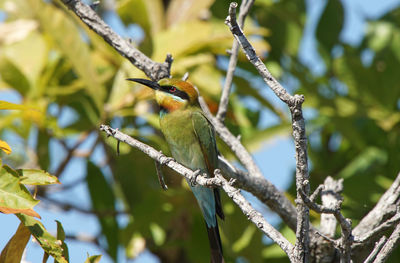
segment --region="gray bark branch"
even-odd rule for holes
[[[160,164],[167,166],[186,178],[191,181],[203,186],[210,187],[221,187],[227,194],[240,208],[250,221],[259,229],[281,247],[290,259],[292,256],[293,245],[282,236],[282,234],[266,221],[262,214],[253,208],[249,202],[244,198],[240,191],[232,186],[233,183],[228,181],[220,175],[217,169],[215,172],[217,176],[210,178],[201,175],[197,176],[195,171],[189,169],[175,161],[171,157],[167,157],[163,154],[150,146],[131,137],[107,125],[101,125],[100,130],[120,141],[140,150],[154,160]]]
[[[255,50],[247,39],[236,19],[236,14],[235,10],[237,7],[237,3],[231,3],[229,9],[229,14],[225,21],[235,38],[239,43],[245,53],[247,58],[254,66],[262,77],[264,81],[281,100],[289,106],[292,118],[292,126],[296,157],[296,185],[297,189],[304,189],[306,195],[309,195],[308,173],[307,140],[305,133],[305,124],[302,112],[302,104],[304,101],[304,96],[300,95],[290,95],[272,75],[261,60],[256,54]],[[297,197],[296,201],[297,207],[297,222],[296,233],[295,256],[299,262],[309,262],[309,231],[310,227],[309,218],[309,209],[304,203],[299,192],[297,192]]]
[[[221,97],[218,110],[216,117],[219,121],[223,123],[225,118],[226,113],[228,109],[229,95],[231,91],[232,84],[234,73],[237,63],[238,59],[239,47],[239,43],[234,38],[232,48],[230,52],[230,58],[227,71],[226,77],[222,91]],[[245,19],[251,8],[255,0],[242,0],[240,7],[239,15],[238,20],[238,24],[243,28]]]

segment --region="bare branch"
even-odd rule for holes
[[[321,193],[321,200],[323,205],[328,208],[335,208],[341,202],[342,198],[340,194],[343,190],[343,180],[335,180],[329,176],[324,180],[324,189]],[[331,214],[322,213],[321,215],[320,232],[330,237],[334,237],[337,223],[335,216]]]
[[[127,41],[113,31],[96,13],[91,7],[85,4],[80,0],[62,0],[63,3],[70,9],[91,29],[99,35],[118,52],[124,57],[128,59],[133,65],[144,72],[147,76],[153,80],[157,80],[171,76],[170,75],[170,69],[172,62],[172,56],[168,54],[164,63],[157,63],[153,61],[141,52],[135,48]]]
[[[354,241],[352,234],[351,220],[346,218],[341,214],[341,210],[342,198],[339,194],[343,189],[342,184],[343,180],[335,181],[329,177],[325,180],[325,184],[324,188],[328,188],[328,190],[333,197],[331,199],[329,203],[328,202],[329,207],[318,204],[314,202],[304,193],[303,189],[298,189],[298,193],[300,193],[301,197],[306,205],[313,210],[319,213],[329,214],[333,214],[336,219],[341,225],[341,238],[339,242],[336,246],[339,249],[341,262],[351,262],[351,246]],[[333,236],[334,232],[328,233]]]
[[[382,248],[383,246],[386,242],[387,238],[384,236],[382,236],[380,240],[377,242],[376,243],[374,248],[370,255],[367,258],[364,262],[365,263],[371,263],[375,260],[376,256]]]
[[[63,210],[66,211],[74,210],[81,213],[86,214],[96,215],[101,217],[114,216],[121,214],[128,214],[131,212],[127,211],[107,210],[93,210],[85,209],[71,203],[67,203],[56,200],[51,198],[45,197],[42,196],[42,199]]]
[[[400,222],[395,228],[391,235],[383,247],[377,255],[375,261],[374,259],[374,263],[382,263],[386,261],[395,248],[396,248],[400,241]]]
[[[381,235],[383,232],[393,227],[395,224],[400,223],[400,211],[398,211],[394,216],[383,223],[374,229],[364,234],[360,237],[355,237],[355,242],[360,243],[360,244],[365,243],[377,236]]]
[[[229,27],[232,33],[244,51],[248,60],[254,65],[265,82],[280,99],[287,104],[291,112],[292,120],[292,125],[296,156],[296,189],[304,189],[306,195],[309,195],[307,146],[307,139],[305,133],[305,124],[302,112],[302,104],[304,101],[304,96],[300,95],[291,96],[272,75],[261,60],[256,54],[254,49],[243,33],[242,28],[237,24],[235,11],[237,4],[232,2],[229,8],[229,14],[225,22]],[[295,252],[299,261],[308,262],[309,256],[309,231],[310,227],[309,218],[309,208],[304,204],[300,194],[298,191],[296,200],[297,206],[297,216],[296,239]]]
[[[229,96],[231,89],[233,78],[234,72],[236,68],[238,57],[239,45],[235,38],[233,41],[232,48],[230,51],[230,58],[227,71],[226,77],[222,91],[221,97],[218,110],[216,117],[220,122],[224,122],[225,116],[228,108]],[[245,19],[250,10],[250,9],[254,2],[254,0],[242,0],[240,8],[238,20],[238,24],[243,28]],[[234,9],[233,12],[236,13]]]
[[[265,234],[281,247],[284,252],[288,255],[289,259],[294,260],[292,251],[293,249],[293,245],[283,237],[281,233],[268,223],[262,215],[262,214],[255,210],[247,200],[241,195],[239,190],[233,187],[229,182],[224,179],[218,170],[215,170],[215,176],[221,179],[222,184],[221,185],[222,188],[235,203],[240,207],[242,211],[248,218],[252,222]]]
[[[75,151],[87,138],[90,134],[90,131],[86,131],[86,132],[81,133],[76,143],[70,148],[65,144],[65,142],[61,144],[67,149],[67,155],[63,161],[60,164],[54,173],[54,174],[56,177],[60,177],[60,176],[65,169],[71,159],[74,155]],[[61,139],[60,142],[63,142]]]
[[[106,125],[101,125],[100,130],[120,141],[128,144],[133,147],[137,148],[157,162],[167,166],[191,181],[193,181],[197,184],[208,187],[213,187],[220,186],[228,195],[242,210],[245,215],[264,233],[280,246],[285,253],[291,258],[292,256],[293,245],[288,241],[264,219],[262,215],[251,206],[240,193],[240,191],[235,188],[217,172],[217,176],[210,178],[201,175],[197,176],[195,172],[175,161],[171,158],[164,155],[150,146],[139,141],[121,132]]]
[[[353,232],[355,236],[362,236],[367,233],[376,228],[383,223],[389,218],[397,213],[397,208],[400,204],[400,172],[397,177],[391,186],[382,196],[378,202],[375,206],[360,222],[354,229]]]

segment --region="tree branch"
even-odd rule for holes
[[[389,218],[393,216],[397,213],[397,208],[400,204],[400,172],[397,177],[391,186],[382,196],[378,202],[375,206],[359,223],[354,229],[353,232],[356,237],[362,236],[376,228],[383,223]]]
[[[91,7],[78,0],[62,0],[63,3],[70,9],[91,29],[99,35],[118,52],[124,57],[128,59],[133,65],[144,72],[147,76],[153,80],[159,80],[170,76],[170,70],[172,62],[172,56],[168,54],[164,63],[158,63],[153,61],[141,52],[132,46],[128,41],[124,39],[112,30],[96,13]]]
[[[272,75],[261,60],[256,54],[254,49],[245,36],[241,28],[237,23],[235,10],[238,5],[235,3],[231,3],[229,9],[229,14],[225,22],[229,27],[232,33],[244,51],[248,60],[254,65],[265,82],[280,99],[287,104],[290,110],[292,118],[292,125],[296,156],[296,185],[297,189],[304,189],[306,195],[309,195],[308,173],[307,140],[305,133],[305,124],[302,112],[302,104],[304,101],[304,96],[300,95],[291,96]],[[309,209],[303,202],[300,192],[297,192],[297,218],[296,237],[295,254],[299,261],[308,262],[309,258],[309,231],[310,227],[309,220]]]
[[[230,52],[230,58],[229,62],[225,81],[220,100],[218,111],[216,116],[217,120],[223,123],[225,118],[226,113],[228,108],[229,96],[231,90],[234,73],[237,64],[238,58],[239,47],[239,43],[234,38],[232,48]],[[242,0],[240,8],[238,20],[238,24],[243,28],[245,19],[251,8],[255,0]]]
[[[382,248],[377,255],[375,261],[374,259],[374,263],[382,263],[386,261],[395,248],[396,248],[400,241],[400,224],[397,224],[397,225],[389,238],[385,244]]]
[[[291,258],[292,256],[293,245],[282,236],[281,233],[271,226],[263,217],[260,213],[256,211],[246,199],[241,195],[240,191],[232,186],[232,182],[229,182],[221,176],[216,169],[216,177],[210,178],[201,175],[197,176],[195,172],[187,168],[169,157],[167,157],[152,147],[133,138],[121,132],[106,125],[101,125],[100,130],[120,141],[124,142],[133,147],[140,150],[154,160],[159,163],[167,166],[191,181],[203,186],[210,187],[220,186],[228,195],[241,209],[251,222],[253,222],[256,226],[258,228],[280,246],[285,253]]]
[[[382,248],[385,244],[387,240],[388,239],[384,236],[382,236],[380,240],[378,242],[377,241],[373,250],[364,262],[365,263],[372,263],[375,259],[377,255]]]

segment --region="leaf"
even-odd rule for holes
[[[15,104],[10,102],[4,101],[0,101],[0,110],[19,110],[23,111],[24,115],[23,114],[25,120],[39,122],[44,118],[44,116],[41,111],[38,110],[32,107],[24,106],[26,105]],[[0,70],[1,72],[1,68]]]
[[[23,253],[28,242],[31,234],[28,228],[26,227],[21,223],[20,223],[16,232],[6,245],[1,253],[0,258],[0,263],[20,263]]]
[[[189,20],[195,20],[200,18],[202,12],[208,10],[210,6],[214,3],[215,0],[204,0],[200,1],[196,0],[172,0],[169,4],[167,12],[167,22],[168,26],[188,21]]]
[[[38,78],[42,77],[41,76],[42,70],[47,62],[48,54],[48,48],[45,39],[44,35],[36,30],[29,34],[21,41],[16,42],[10,45],[3,46],[2,54],[10,61],[15,65],[27,79],[31,85],[31,91],[34,95],[35,92],[40,92],[41,89],[33,88],[36,86]],[[36,21],[35,25],[37,28],[38,24]],[[36,94],[39,96],[42,94]]]
[[[56,184],[60,184],[60,183],[57,177],[49,174],[49,173],[43,170],[33,169],[18,169],[17,171],[20,176],[20,183],[30,185],[43,185]]]
[[[62,242],[61,246],[63,250],[62,253],[64,258],[69,262],[69,253],[68,248],[65,242],[64,242],[66,237],[65,232],[61,223],[57,220],[56,219],[57,227],[57,240],[63,241]],[[57,262],[56,259],[55,262]]]
[[[0,101],[0,110],[34,110],[30,108],[23,105],[13,103],[5,101]]]
[[[0,140],[0,149],[4,151],[6,154],[10,154],[12,151],[10,147],[7,143],[7,142]]]
[[[29,230],[35,238],[44,251],[56,259],[60,263],[69,263],[63,255],[62,241],[57,239],[48,232],[40,221],[37,220],[32,217],[21,214],[17,214],[17,216],[21,221]]]
[[[122,20],[125,24],[131,24],[135,23],[140,25],[150,39],[154,34],[155,34],[161,30],[163,26],[164,17],[164,13],[162,1],[158,0],[124,0],[117,3],[118,4],[117,11],[120,16]],[[136,12],[132,12],[133,9]]]
[[[371,167],[377,164],[384,164],[388,158],[387,154],[384,150],[374,147],[368,147],[357,156],[353,159],[339,172],[338,176],[345,179],[357,175],[361,175]]]
[[[100,260],[102,256],[103,255],[96,255],[88,257],[85,261],[85,263],[96,263],[100,262]]]
[[[39,203],[39,200],[34,199],[24,185],[20,184],[19,181],[20,179],[18,173],[14,170],[6,165],[2,165],[4,166],[0,170],[0,211],[7,214],[12,213],[23,213],[27,215],[34,216],[40,218],[39,214],[38,214],[32,209],[35,205]]]
[[[30,84],[28,80],[24,74],[23,74],[19,68],[8,59],[1,56],[0,57],[0,69],[2,81],[6,83],[11,87],[15,89],[22,94],[26,94],[27,92],[30,88]]]
[[[105,178],[102,172],[96,165],[89,161],[87,163],[87,181],[89,192],[91,197],[92,205],[93,209],[97,211],[115,211],[115,197],[113,192],[109,184]],[[117,222],[115,216],[111,215],[98,215],[98,219],[102,228],[102,234],[106,237],[108,246],[108,252],[112,258],[117,259],[118,239],[118,234],[119,230]]]
[[[322,15],[317,27],[316,36],[320,43],[325,47],[327,51],[331,51],[331,50],[336,43],[338,43],[340,33],[342,29],[344,18],[344,12],[342,4],[340,0],[329,0]]]

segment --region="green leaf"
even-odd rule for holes
[[[87,163],[87,180],[88,188],[90,195],[93,209],[100,212],[110,212],[115,211],[115,197],[113,192],[109,184],[105,178],[102,172],[96,165],[89,161]],[[98,219],[102,228],[102,232],[107,240],[108,247],[107,251],[113,259],[117,260],[118,239],[118,235],[119,229],[118,224],[114,215],[110,214],[98,214]]]
[[[21,221],[29,230],[35,238],[44,251],[56,259],[60,263],[69,263],[63,255],[62,241],[57,239],[48,232],[40,221],[37,220],[32,217],[21,214],[17,214],[17,216]]]
[[[38,78],[40,78],[42,70],[45,65],[47,61],[47,56],[48,48],[43,34],[35,30],[26,36],[23,40],[7,45],[3,46],[2,52],[5,58],[12,62],[21,72],[24,75],[31,85],[31,88],[35,86],[37,82]],[[41,89],[32,89],[31,92],[37,92]]]
[[[28,242],[31,234],[28,228],[26,227],[21,223],[20,223],[16,232],[13,236],[9,241],[2,251],[0,257],[0,263],[20,263],[23,253]]]
[[[160,31],[163,27],[164,17],[164,13],[162,1],[158,0],[126,0],[120,1],[118,3],[117,11],[120,16],[122,20],[125,24],[133,24],[131,23],[139,24],[143,29],[148,37],[151,39],[152,35]],[[132,12],[133,9],[136,12]]]
[[[372,166],[378,163],[381,164],[385,163],[388,157],[385,151],[381,149],[374,147],[368,147],[352,160],[344,167],[342,171],[340,171],[339,176],[345,179],[355,175],[359,175],[368,170]]]
[[[103,255],[96,255],[88,257],[85,261],[85,263],[99,263],[102,256]]]
[[[63,250],[62,251],[63,256],[69,263],[69,253],[68,248],[65,242],[64,242],[66,237],[65,232],[61,223],[57,220],[56,219],[57,227],[57,240],[63,241],[62,242],[61,246]],[[55,263],[58,261],[56,260],[55,260]]]
[[[19,180],[20,180],[18,173],[7,165],[3,165],[0,170],[0,211],[7,214],[12,213],[23,213],[31,216],[40,217],[32,208],[39,203],[39,200],[34,199],[24,185],[20,184]]]
[[[58,178],[54,176],[43,170],[33,169],[18,169],[17,171],[20,176],[20,183],[30,185],[43,185],[56,184],[60,184]]]
[[[322,15],[317,27],[316,36],[320,43],[325,47],[328,52],[330,52],[334,45],[339,42],[339,36],[341,32],[343,24],[344,18],[344,12],[342,4],[340,0],[329,0]]]
[[[0,56],[0,65],[1,79],[11,87],[15,89],[22,94],[26,94],[27,92],[30,88],[30,84],[28,80],[21,70],[14,64],[9,60]]]

